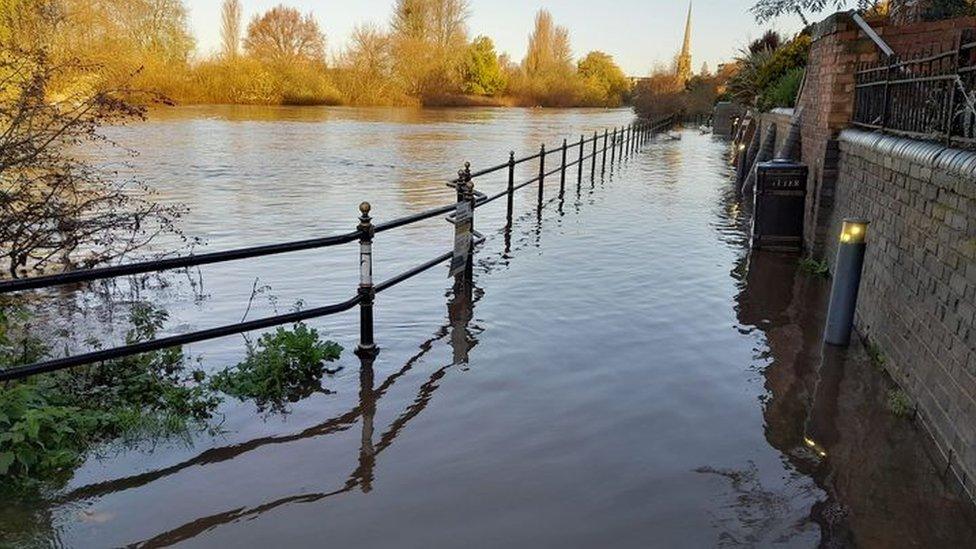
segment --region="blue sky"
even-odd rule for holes
[[[494,40],[499,51],[509,53],[516,60],[522,59],[535,12],[542,7],[548,9],[559,24],[569,28],[576,56],[598,49],[611,54],[629,75],[645,75],[658,63],[668,63],[680,46],[688,2],[681,0],[471,0],[472,15],[468,23],[472,35],[485,34]],[[707,61],[713,70],[718,63],[728,60],[748,39],[758,37],[768,26],[791,34],[799,29],[801,23],[794,17],[781,19],[763,27],[758,26],[747,10],[755,0],[697,0],[694,10],[693,44],[695,70]],[[370,21],[385,27],[389,19],[393,0],[242,0],[247,21],[255,14],[281,3],[313,13],[326,34],[331,53],[341,49],[356,24]],[[219,15],[221,0],[189,0],[191,21],[201,52],[205,54],[216,50],[219,39]]]

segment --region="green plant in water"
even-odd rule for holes
[[[869,342],[866,346],[866,350],[873,364],[880,369],[884,369],[886,362],[886,358],[878,345]]]
[[[263,335],[256,344],[248,343],[246,359],[234,367],[226,369],[214,375],[211,381],[213,387],[241,400],[254,399],[260,409],[268,406],[277,411],[284,410],[286,402],[295,402],[323,390],[321,383],[323,375],[331,372],[325,368],[325,363],[338,360],[343,348],[335,342],[322,340],[319,332],[299,322],[289,330],[280,327],[274,332]]]
[[[95,445],[121,437],[128,438],[145,435],[166,436],[185,433],[194,426],[203,426],[220,401],[202,382],[204,377],[197,371],[187,373],[185,356],[181,349],[169,349],[79,368],[37,376],[5,386],[0,391],[0,487],[22,489],[40,482],[64,479]],[[41,341],[24,328],[28,315],[8,309],[0,317],[0,367],[9,368],[43,359],[49,352]],[[136,305],[131,314],[132,327],[126,338],[127,344],[152,340],[166,319],[166,313],[146,305]]]
[[[830,274],[829,264],[824,260],[818,260],[810,258],[802,258],[798,265],[800,270],[806,274],[822,278],[828,278]]]
[[[915,410],[910,398],[902,389],[894,389],[887,392],[886,404],[889,411],[896,417],[904,419],[910,418],[914,416]]]

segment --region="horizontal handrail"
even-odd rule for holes
[[[441,255],[374,286],[371,281],[354,297],[341,303],[182,334],[1,370],[0,382],[97,363],[302,321],[342,313],[358,305],[371,311],[373,296],[423,273],[453,258],[454,251]],[[457,211],[456,203],[374,225],[370,224],[368,204],[363,206],[363,216],[356,231],[335,236],[269,245],[84,270],[32,278],[0,282],[0,294],[4,293],[203,265],[341,245],[359,240],[362,247],[371,244],[373,235]],[[510,172],[509,186],[505,191],[489,196],[469,186],[475,174],[464,173],[473,207],[479,208],[527,186],[575,166],[582,172],[584,162],[625,143],[636,151],[640,136],[660,129],[673,122],[672,116],[656,122],[639,122],[632,125],[628,136],[611,142],[605,132],[603,149],[595,150],[601,134],[575,143],[576,147],[594,143],[593,152],[585,155],[581,149],[578,159],[568,163],[565,157],[559,166],[517,185],[513,183]],[[510,159],[507,163],[474,173],[481,176],[550,154],[571,149],[570,144],[518,160]],[[482,243],[486,238],[476,231],[471,231],[475,239],[472,246]],[[370,340],[372,330],[370,313]],[[540,208],[542,194],[540,182]]]
[[[335,246],[352,242],[358,239],[360,235],[359,230],[341,235],[224,251],[190,255],[159,260],[73,271],[58,274],[22,279],[16,279],[0,282],[0,294],[21,291],[86,282],[118,277],[206,265],[211,264]]]
[[[183,334],[156,339],[139,343],[51,360],[24,366],[0,370],[0,382],[12,380],[39,374],[52,372],[83,365],[109,361],[145,353],[229,336],[336,314],[350,310],[361,302],[363,296],[357,295],[351,299],[337,304],[300,311]]]

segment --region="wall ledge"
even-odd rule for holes
[[[893,159],[907,161],[928,166],[935,169],[976,182],[976,152],[947,147],[942,144],[856,129],[844,129],[838,138],[842,144],[848,144],[868,148]]]

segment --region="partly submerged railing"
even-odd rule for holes
[[[457,190],[457,203],[377,224],[372,223],[370,204],[365,202],[361,205],[359,223],[355,230],[341,235],[121,265],[74,271],[59,274],[0,282],[0,294],[25,291],[248,259],[301,251],[334,247],[360,241],[360,283],[356,296],[339,303],[248,321],[0,370],[0,381],[7,381],[224,337],[336,314],[360,306],[360,341],[356,352],[361,356],[375,355],[377,348],[374,341],[372,310],[376,295],[450,260],[453,274],[459,282],[470,281],[475,247],[483,238],[474,228],[474,211],[504,197],[507,197],[507,224],[512,225],[514,192],[533,184],[538,184],[538,208],[543,208],[546,179],[558,175],[560,196],[564,195],[567,173],[571,167],[577,167],[577,183],[583,182],[586,160],[590,161],[590,178],[595,180],[598,157],[601,174],[605,173],[608,154],[612,163],[636,153],[654,134],[673,126],[674,116],[654,121],[639,121],[624,127],[597,133],[570,144],[565,139],[560,147],[548,149],[543,145],[538,153],[517,159],[511,152],[507,163],[472,172],[468,164],[449,185]],[[375,235],[446,214],[455,228],[455,249],[377,284],[372,279],[372,243]],[[507,170],[508,182],[505,190],[490,197],[474,190],[474,179]],[[538,176],[516,184],[515,166],[538,160]],[[555,168],[546,170],[546,159],[558,153],[560,160]],[[577,159],[568,161],[571,153]]]

